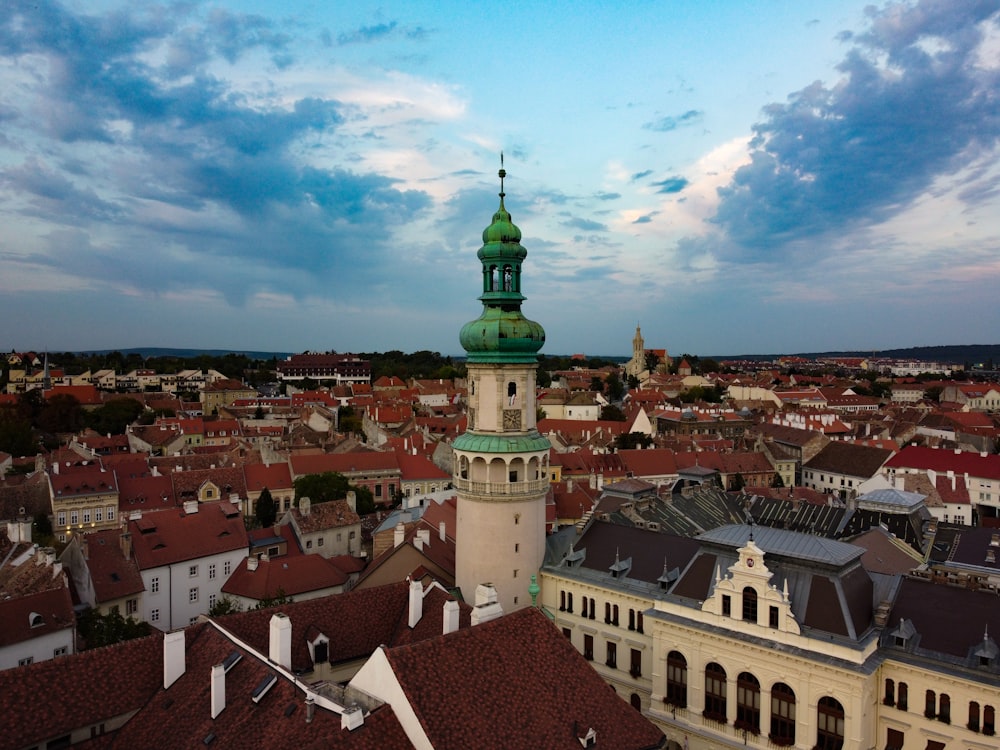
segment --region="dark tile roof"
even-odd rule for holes
[[[597,731],[597,746],[624,750],[662,747],[666,739],[661,731],[616,694],[558,630],[537,610],[529,607],[475,627],[408,646],[388,649],[385,654],[406,698],[435,750],[455,750],[478,747],[572,749],[581,747],[579,738],[591,727]]]
[[[814,457],[804,464],[804,468],[816,471],[825,471],[870,479],[893,454],[891,450],[876,448],[839,441],[831,441],[818,452]]]
[[[242,516],[228,502],[200,503],[197,513],[188,514],[181,510],[169,510],[145,514],[138,520],[130,520],[128,524],[135,556],[140,568],[144,570],[248,547],[248,539]]]
[[[147,637],[0,672],[0,712],[12,719],[6,723],[3,740],[6,747],[29,747],[105,720],[137,710],[144,705],[162,684],[162,634],[155,632]],[[44,715],[44,722],[24,719]]]
[[[333,665],[367,657],[383,644],[401,644],[439,635],[443,628],[443,604],[452,597],[436,586],[428,589],[423,601],[423,616],[415,628],[408,628],[408,583],[404,581],[395,584],[287,604],[280,607],[233,614],[217,619],[220,625],[237,637],[263,653],[269,652],[270,615],[279,610],[288,616],[292,625],[292,671],[311,671],[313,667],[305,635],[311,627],[330,637],[329,660]],[[468,626],[470,607],[463,605],[461,615],[462,626]]]
[[[87,565],[94,588],[97,602],[102,603],[144,591],[144,586],[135,558],[126,559],[123,554],[120,541],[121,533],[117,528],[87,534],[80,538],[80,543],[86,540],[88,555]]]

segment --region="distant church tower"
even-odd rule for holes
[[[625,364],[625,371],[627,376],[639,377],[647,370],[644,343],[639,324],[637,326],[633,341],[632,358]]]
[[[500,207],[483,233],[483,245],[477,254],[482,264],[482,316],[462,327],[459,339],[468,356],[468,430],[454,441],[454,483],[457,490],[456,579],[466,601],[473,603],[477,585],[492,582],[505,613],[529,606],[531,577],[542,565],[545,548],[545,499],[548,486],[549,442],[536,428],[536,387],[537,354],[545,342],[543,327],[525,318],[521,312],[522,264],[528,252],[520,244],[521,234],[505,208],[503,182],[506,172],[500,169]]]

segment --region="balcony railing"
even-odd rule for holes
[[[458,478],[454,481],[456,488],[461,491],[481,495],[526,496],[539,494],[547,490],[550,481],[546,478],[526,481],[512,482],[487,482]]]

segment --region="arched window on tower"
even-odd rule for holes
[[[507,385],[507,392],[508,402],[510,406],[514,406],[516,402],[517,389],[517,385],[514,381],[510,381]]]
[[[505,265],[503,268],[503,291],[509,292],[513,290],[513,271],[511,265]]]
[[[497,266],[490,266],[489,273],[489,287],[488,291],[497,291],[498,289]]]

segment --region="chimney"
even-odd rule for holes
[[[199,504],[198,500],[186,500],[183,504],[183,510],[186,515],[197,514],[199,511]]]
[[[250,555],[247,559],[247,570],[252,572],[257,570],[259,563],[258,557],[255,555]]]
[[[357,504],[356,491],[352,490],[347,492],[346,500],[352,512],[357,512]]]
[[[132,541],[130,532],[126,530],[120,536],[120,545],[123,556],[126,560],[130,560],[132,553]]]
[[[311,498],[307,497],[300,498],[299,507],[300,514],[304,517],[310,516],[311,510]]]
[[[356,729],[364,724],[364,713],[360,706],[356,704],[345,708],[341,716],[341,728],[350,731]]]
[[[460,608],[457,600],[448,600],[443,607],[443,634],[447,634],[455,632],[459,629],[460,615]]]
[[[496,590],[492,583],[485,583],[477,585],[475,599],[475,605],[471,617],[471,621],[472,625],[478,625],[500,617],[504,614],[501,605],[499,604]]]
[[[291,669],[291,634],[292,626],[289,618],[284,613],[276,613],[270,618],[269,659],[287,669]]]
[[[409,586],[409,604],[408,625],[411,629],[416,626],[422,617],[423,587],[419,580],[412,580]]]
[[[439,524],[439,537],[441,541],[446,541],[446,522],[442,520]]]
[[[224,665],[220,663],[213,666],[211,670],[211,717],[213,720],[226,708],[226,700],[225,669]]]
[[[566,492],[568,493],[572,493],[573,491],[574,486],[573,481],[572,479],[567,479],[566,484]]]
[[[604,482],[604,477],[602,472],[597,475],[597,490],[603,490]]]
[[[405,535],[405,527],[402,522],[398,522],[394,529],[394,547],[398,547],[403,543]]]
[[[430,539],[430,529],[426,528],[420,528],[417,532],[417,539],[418,537],[423,545],[429,545]]]
[[[58,475],[59,473],[59,462],[57,461],[52,464],[52,471],[53,475]]]
[[[314,697],[311,693],[307,695],[305,703],[306,707],[306,724],[312,723],[315,713],[315,701]]]
[[[185,639],[185,633],[182,629],[165,634],[163,644],[163,688],[167,689],[181,676],[185,673],[186,666]]]

